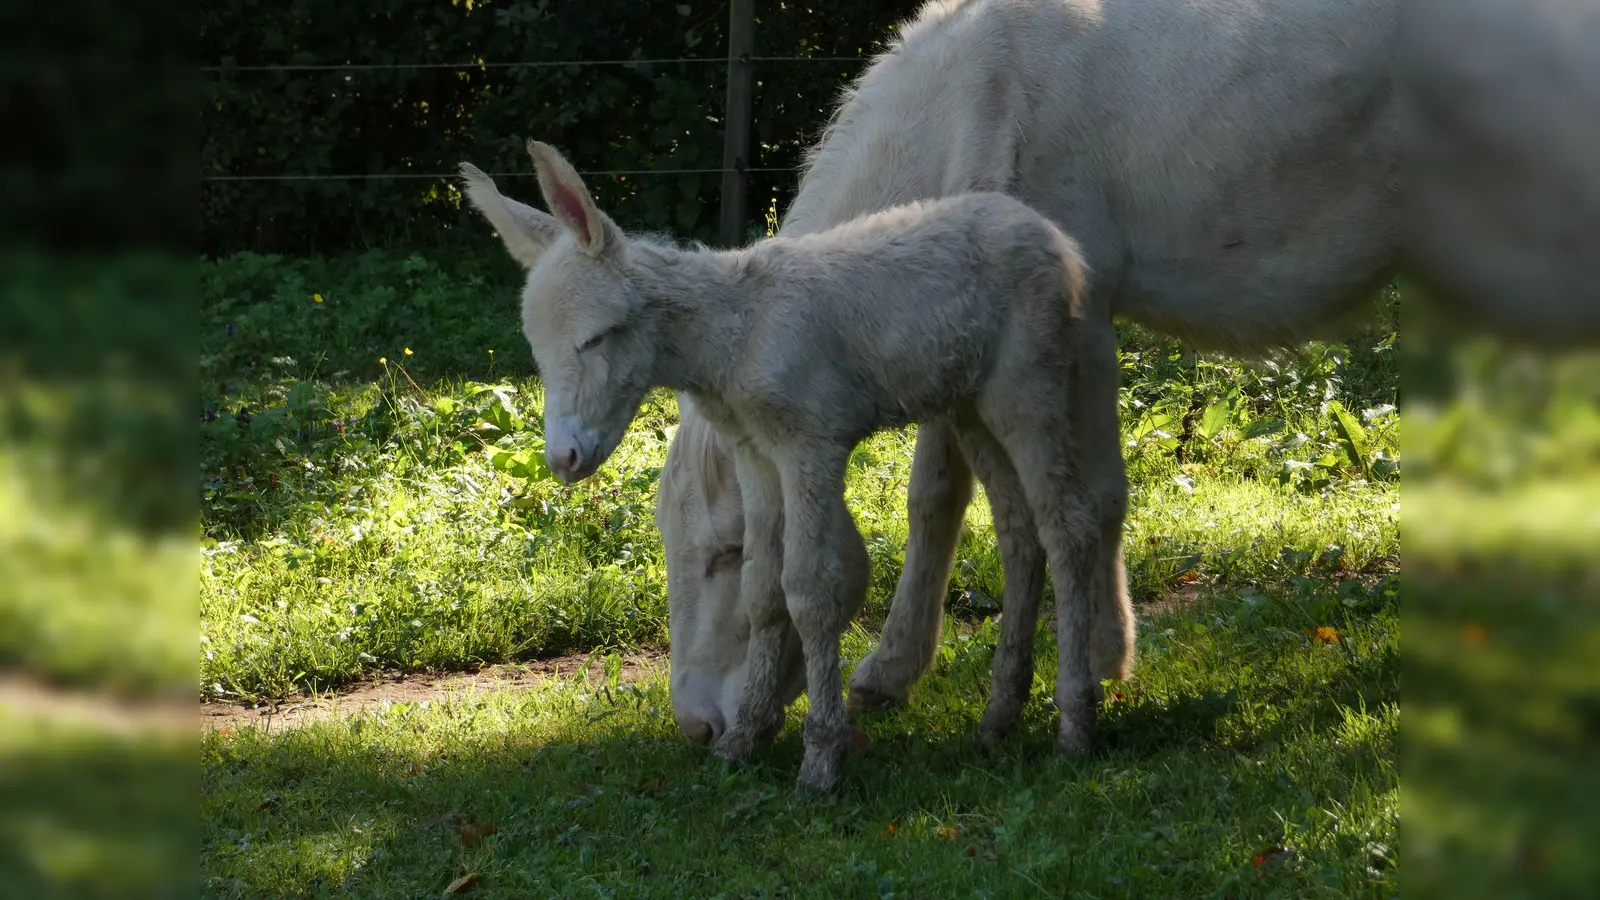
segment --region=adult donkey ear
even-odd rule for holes
[[[460,166],[460,172],[465,179],[465,193],[471,204],[479,210],[498,232],[509,253],[525,267],[532,268],[544,252],[559,234],[559,226],[554,217],[525,204],[504,197],[498,190],[492,179],[474,165],[464,162]]]
[[[621,245],[622,235],[616,225],[598,209],[575,169],[550,145],[531,139],[526,147],[533,160],[544,197],[556,219],[574,234],[581,249],[591,257],[597,257]]]

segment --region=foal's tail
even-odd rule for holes
[[[1068,291],[1069,312],[1073,318],[1081,318],[1084,313],[1083,297],[1089,272],[1089,267],[1076,240],[1052,224],[1051,228],[1055,245],[1055,250],[1064,270]]]

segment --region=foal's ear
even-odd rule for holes
[[[465,179],[465,193],[468,199],[495,228],[512,257],[528,268],[532,268],[543,253],[559,234],[559,225],[552,216],[527,205],[504,197],[498,190],[492,179],[474,165],[464,162],[460,166],[460,172]]]
[[[526,147],[533,160],[544,197],[557,220],[574,234],[580,247],[590,256],[596,257],[620,244],[621,234],[613,222],[598,209],[575,169],[550,145],[531,139]]]

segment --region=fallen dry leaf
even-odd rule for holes
[[[1202,579],[1201,573],[1196,569],[1191,569],[1178,575],[1176,581],[1181,584],[1194,584],[1199,583]]]
[[[1280,846],[1274,846],[1258,852],[1253,856],[1253,864],[1255,868],[1261,868],[1277,864],[1292,853],[1291,848]]]
[[[863,727],[858,723],[852,722],[851,727],[851,749],[855,752],[863,752],[870,748],[871,744],[870,738]]]
[[[274,796],[269,796],[262,799],[256,808],[256,811],[268,811],[276,808],[281,803],[281,798]]]
[[[975,857],[977,854],[977,849],[975,845],[968,845],[965,849],[965,855],[968,857]]]
[[[496,826],[487,823],[467,822],[457,826],[456,831],[463,844],[467,846],[474,846],[497,832]]]
[[[936,831],[937,835],[948,840],[954,839],[957,835],[957,831],[954,827],[946,826],[940,826]]]
[[[478,881],[479,877],[478,873],[469,873],[456,879],[449,884],[443,893],[448,895],[462,893],[469,889],[472,885]]]
[[[1337,644],[1340,639],[1340,633],[1338,629],[1332,626],[1319,626],[1315,628],[1306,630],[1308,634],[1316,643],[1331,644]]]
[[[884,828],[884,835],[892,836],[896,833],[897,827],[897,823],[892,821]]]
[[[214,734],[219,737],[228,737],[233,735],[233,729],[222,728],[214,730]]]

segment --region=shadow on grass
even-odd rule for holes
[[[0,872],[5,872],[5,896],[36,898],[164,898],[193,896],[198,882],[194,871],[196,771],[193,738],[123,737],[79,729],[41,728],[20,724],[0,710],[0,729],[8,733],[0,743]]]
[[[1394,846],[1394,767],[1370,762],[1390,754],[1391,738],[1344,733],[1350,703],[1392,707],[1398,692],[1392,658],[1381,656],[1341,670],[1327,653],[1281,643],[1257,681],[1227,688],[1227,678],[1156,662],[1150,691],[1111,704],[1102,715],[1103,752],[1076,763],[1055,756],[1055,713],[1040,694],[1028,704],[1015,732],[991,746],[976,737],[993,645],[969,639],[919,687],[910,707],[861,719],[874,745],[848,758],[836,796],[800,802],[792,789],[803,751],[798,708],[775,743],[744,768],[730,768],[676,732],[664,681],[597,690],[565,685],[428,706],[399,704],[377,715],[266,737],[252,731],[206,739],[203,748],[203,883],[214,896],[393,895],[441,891],[456,878],[475,874],[474,896],[831,896],[1101,896],[1390,896],[1395,888],[1386,848]],[[1256,727],[1259,710],[1279,707],[1285,718],[1248,748],[1240,735]],[[1217,669],[1215,659],[1239,648],[1215,637],[1198,661]],[[1285,844],[1293,847],[1283,864],[1257,865],[1256,854]],[[1049,683],[1052,653],[1041,647],[1038,677]],[[1391,734],[1393,725],[1362,718],[1365,727]]]
[[[1425,560],[1408,574],[1405,727],[1403,749],[1408,826],[1408,882],[1421,897],[1588,897],[1600,879],[1600,806],[1600,694],[1600,599],[1592,569],[1561,576],[1518,558],[1474,559],[1464,566]]]
[[[1076,765],[1055,760],[1048,735],[1022,734],[997,750],[963,737],[939,736],[882,740],[864,756],[850,759],[838,795],[802,802],[791,789],[802,746],[793,727],[747,768],[732,769],[675,736],[614,734],[592,740],[542,743],[523,734],[461,751],[413,755],[382,741],[345,749],[337,739],[308,733],[221,754],[206,779],[205,887],[214,895],[428,894],[471,874],[476,896],[569,896],[581,886],[598,896],[783,896],[880,897],[891,892],[915,895],[1056,896],[1075,889],[1106,897],[1164,895],[1198,883],[1233,895],[1316,894],[1311,887],[1363,884],[1364,853],[1339,843],[1306,850],[1293,871],[1258,873],[1251,855],[1283,841],[1273,802],[1246,791],[1230,802],[1224,785],[1238,774],[1200,748],[1147,768],[1124,755]],[[1302,782],[1276,789],[1280,807],[1315,785]]]

